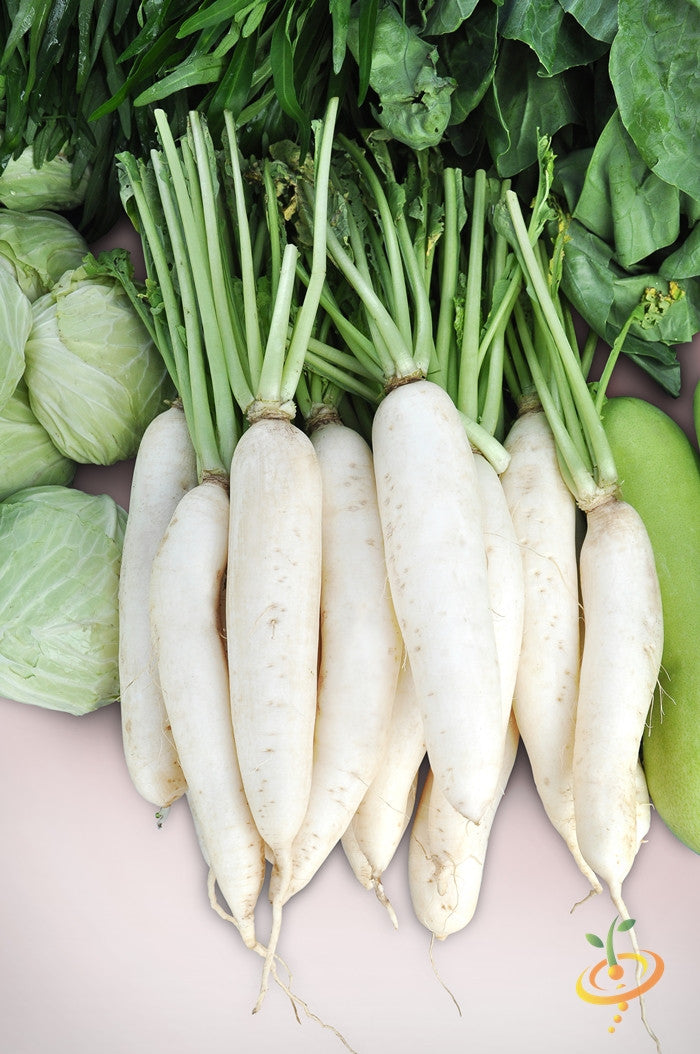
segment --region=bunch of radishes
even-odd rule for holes
[[[121,158],[125,205],[143,239],[153,329],[182,400],[154,422],[142,443],[135,469],[121,579],[121,683],[125,754],[135,786],[161,811],[185,793],[211,875],[211,900],[264,959],[261,1000],[275,965],[283,904],[308,883],[340,840],[356,876],[389,906],[381,877],[410,823],[409,884],[417,916],[438,939],[466,926],[476,906],[490,829],[522,736],[542,802],[594,891],[603,880],[625,918],[621,887],[650,819],[638,749],[661,658],[662,617],[653,556],[639,516],[616,496],[616,476],[582,364],[557,311],[556,288],[548,286],[538,241],[546,214],[546,189],[526,230],[514,194],[479,175],[472,185],[450,169],[420,172],[419,211],[393,169],[386,145],[377,144],[377,166],[351,143],[333,145],[333,103],[316,130],[315,163],[243,166],[230,121],[222,151],[215,150],[203,121],[194,114],[187,135],[176,145],[160,115],[161,148],[147,165]],[[261,939],[253,917],[268,860],[273,930]],[[309,243],[287,241],[279,203],[311,234]],[[480,267],[485,238],[493,245],[492,264]],[[579,555],[577,516],[587,523]]]

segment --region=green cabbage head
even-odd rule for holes
[[[32,412],[25,382],[21,380],[12,395],[0,411],[0,501],[17,491],[35,486],[51,484],[67,485],[73,480],[77,465],[58,451],[46,431]]]
[[[46,161],[38,168],[34,166],[34,148],[30,145],[25,148],[17,158],[10,158],[0,176],[0,203],[15,210],[28,212],[46,209],[67,212],[83,203],[89,179],[89,170],[76,182],[72,163],[66,155],[60,152],[51,159]]]
[[[13,393],[25,370],[25,345],[33,323],[31,303],[12,274],[0,266],[0,411]]]
[[[82,464],[108,465],[135,455],[146,426],[164,408],[167,395],[171,393],[164,364],[146,328],[118,280],[108,276],[87,276],[84,266],[66,273],[47,293],[32,304],[33,324],[24,349],[25,374],[32,410],[63,455]]]
[[[117,700],[119,692],[118,665],[118,582],[126,514],[108,495],[90,495],[70,487],[50,486],[25,489],[0,502],[0,693],[9,699],[80,716]]]
[[[5,208],[0,210],[0,264],[12,274],[27,297],[32,302],[49,291],[54,284],[65,272],[79,267],[89,250],[89,246],[80,232],[62,215],[47,210],[27,213]]]

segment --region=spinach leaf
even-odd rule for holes
[[[700,5],[697,0],[678,0],[673,4],[660,0],[647,0],[643,5],[634,0],[620,0],[618,7],[619,29],[610,49],[610,76],[614,86],[623,122],[647,165],[661,178],[700,200],[700,154],[697,149],[700,106],[700,79],[698,67],[700,48]]]
[[[617,30],[617,2],[609,0],[558,0],[561,7],[575,18],[590,36],[610,44],[614,37]]]
[[[423,32],[426,36],[436,36],[450,34],[454,34],[473,13],[478,4],[478,0],[435,0],[425,5],[425,24]]]
[[[375,114],[378,123],[399,141],[418,149],[433,146],[440,142],[451,115],[451,96],[455,86],[454,81],[436,73],[437,51],[406,23],[400,13],[389,1],[385,0],[377,12],[369,84],[378,97],[379,106]],[[358,15],[352,15],[348,31],[348,45],[357,62],[361,43]]]
[[[440,56],[442,64],[456,84],[452,98],[452,109],[449,125],[454,126],[461,125],[480,103],[489,87],[495,70],[498,51],[498,7],[490,2],[478,6],[472,15],[462,24],[459,34],[449,34],[440,43]]]
[[[570,68],[584,65],[595,60],[608,50],[606,43],[591,37],[576,20],[566,13],[560,5],[549,0],[505,0],[501,18],[500,33],[505,39],[518,40],[526,44],[536,53],[547,76],[552,76]]]
[[[672,295],[671,285],[658,274],[632,275],[616,263],[609,245],[573,218],[567,224],[561,287],[571,304],[598,335],[611,347],[623,325],[650,287],[659,290],[664,296],[665,309],[650,316],[644,325],[634,322],[627,336],[623,350],[671,395],[678,395],[680,390],[680,369],[674,345],[689,341],[700,328],[700,281],[696,278],[681,283],[677,296]]]
[[[669,246],[678,238],[680,230],[679,193],[677,188],[665,182],[648,169],[616,111],[604,129],[594,149],[573,215],[590,230],[614,247],[617,261],[625,268],[630,268],[659,249]]]
[[[522,171],[537,161],[537,144],[540,133],[549,137],[567,125],[582,122],[582,105],[589,87],[581,77],[568,71],[546,78],[538,75],[539,60],[531,49],[519,41],[503,40],[494,77],[483,103],[486,136],[492,159],[499,176],[510,177]]]

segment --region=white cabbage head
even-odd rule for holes
[[[24,212],[6,208],[0,210],[0,265],[12,274],[27,297],[31,301],[48,292],[63,274],[80,266],[89,249],[88,244],[80,232],[62,215],[50,211]]]
[[[80,716],[117,700],[119,693],[118,662],[118,585],[126,512],[108,495],[90,495],[70,487],[48,486],[25,489],[0,502],[0,694],[17,701]]]
[[[77,465],[58,451],[46,431],[36,418],[30,407],[26,385],[22,379],[14,392],[0,412],[0,501],[17,491],[35,486],[51,484],[67,485],[73,480]]]
[[[25,148],[17,158],[10,158],[0,176],[0,203],[15,210],[28,212],[46,209],[61,211],[69,211],[83,203],[89,178],[89,170],[76,182],[72,163],[66,155],[60,152],[53,158],[44,162],[39,168],[35,167],[33,145]]]
[[[66,273],[47,293],[32,304],[33,324],[25,346],[25,374],[32,410],[57,447],[67,457],[84,464],[107,465],[134,456],[147,425],[164,407],[170,388],[164,364],[148,332],[119,281],[108,276],[88,277],[83,267]]]

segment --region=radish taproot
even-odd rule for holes
[[[120,706],[124,755],[129,773],[136,790],[161,813],[186,791],[186,785],[178,759],[160,689],[156,658],[152,648],[149,593],[151,566],[162,537],[181,497],[197,483],[196,458],[181,405],[175,404],[153,420],[144,433],[134,465],[119,584],[119,650]]]
[[[151,579],[151,619],[161,688],[178,755],[188,787],[188,802],[204,854],[243,940],[248,947],[256,949],[254,910],[265,875],[264,845],[254,823],[241,780],[231,719],[228,670],[220,615],[222,586],[227,564],[229,505],[225,481],[210,477],[188,492],[181,500],[166,531],[153,564]]]
[[[399,675],[392,711],[388,739],[378,772],[365,793],[341,840],[342,847],[355,876],[367,890],[373,891],[387,910],[394,926],[398,926],[397,917],[384,889],[383,877],[397,850],[413,813],[418,785],[419,771],[426,753],[423,726],[408,659],[404,658]]]
[[[417,919],[437,940],[443,940],[467,926],[475,913],[481,888],[490,833],[516,758],[519,737],[515,719],[511,716],[505,742],[498,789],[480,823],[476,825],[463,817],[450,806],[429,772],[418,804],[410,835],[408,869],[410,896]]]
[[[592,889],[600,891],[600,883],[582,855],[576,835],[573,789],[573,751],[580,653],[580,625],[575,500],[562,477],[557,459],[554,437],[536,398],[524,403],[504,442],[511,460],[501,479],[516,531],[524,571],[525,603],[523,638],[513,703],[514,711],[540,800],[555,830],[560,834]]]
[[[402,651],[402,642],[386,580],[383,540],[378,512],[372,455],[367,442],[353,429],[343,424],[333,406],[316,404],[306,423],[320,465],[322,488],[322,573],[320,619],[320,656],[311,789],[306,815],[294,843],[292,879],[288,895],[293,895],[310,880],[341,837],[378,770],[387,741]]]

